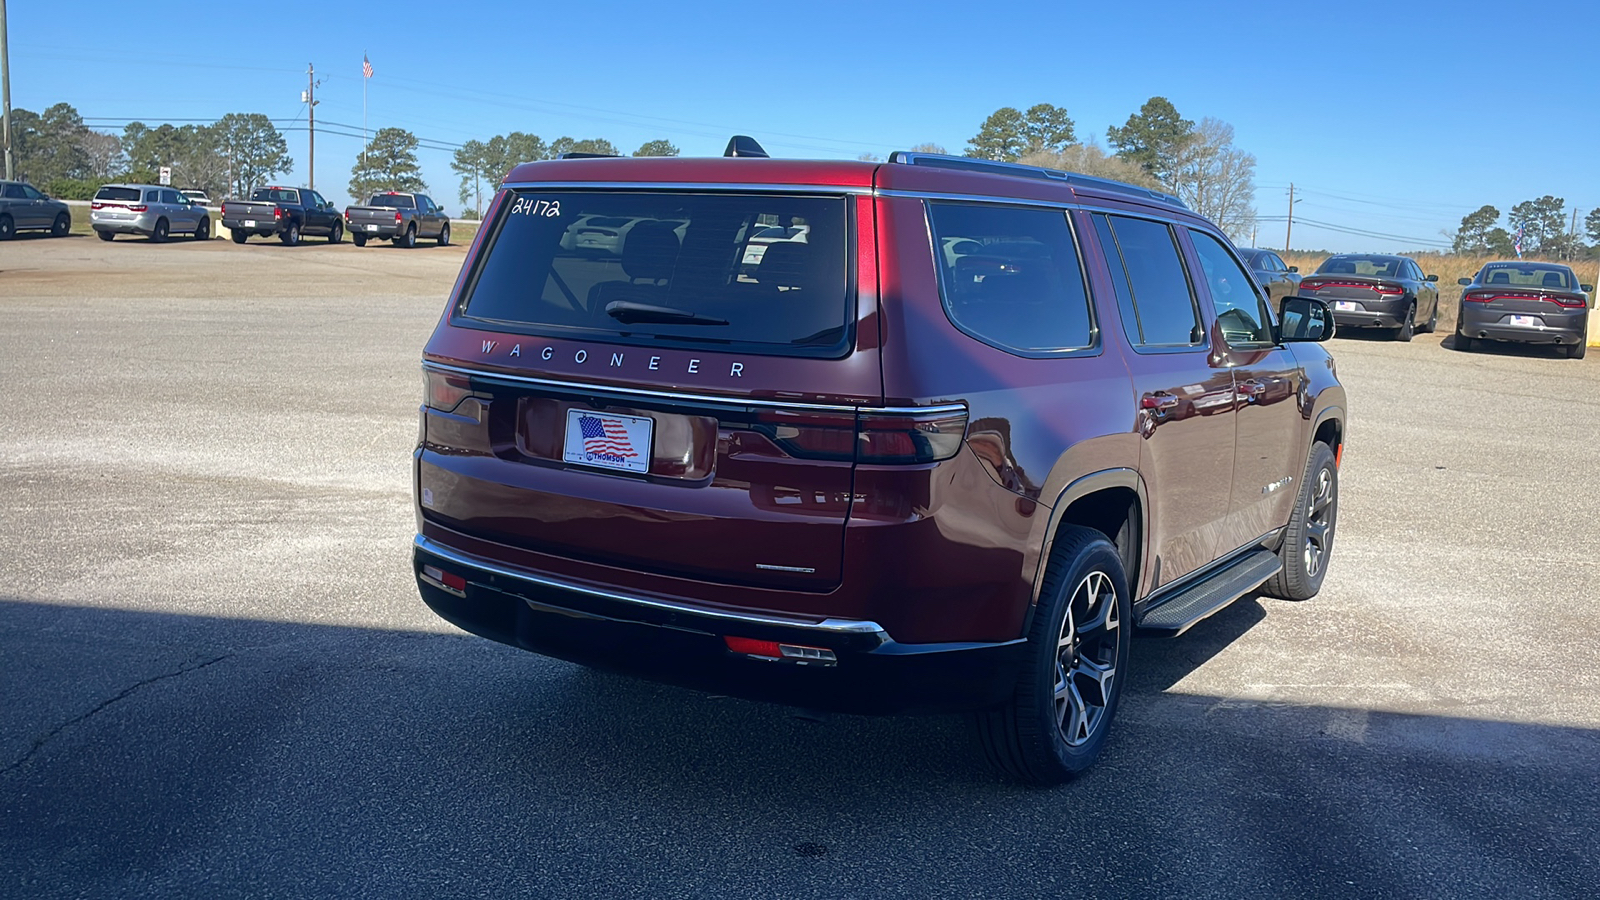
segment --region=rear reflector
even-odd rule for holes
[[[864,410],[858,415],[794,413],[784,411],[762,412],[754,427],[790,456],[797,458],[885,464],[925,464],[949,459],[959,451],[967,425],[967,411],[963,408],[942,407],[924,411],[913,409],[891,412]]]
[[[731,636],[724,636],[724,641],[730,651],[748,656],[801,663],[812,663],[831,665],[837,663],[837,657],[834,651],[824,648]]]
[[[444,589],[459,596],[464,596],[468,581],[463,577],[443,570],[437,567],[425,565],[421,571],[423,578]]]

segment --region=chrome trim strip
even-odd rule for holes
[[[813,632],[833,634],[877,634],[889,639],[884,629],[873,621],[829,618],[817,623],[772,616],[729,612],[584,586],[548,577],[515,570],[446,547],[418,533],[414,538],[414,549],[447,560],[452,563],[540,586],[660,610],[681,613],[735,624],[778,626]]]
[[[875,193],[878,197],[908,199],[958,201],[965,202],[986,202],[1009,205],[1031,206],[1055,209],[1087,209],[1080,201],[1056,200],[1045,200],[984,194],[968,194],[890,189],[878,189]]]
[[[655,399],[681,400],[696,403],[737,407],[754,407],[854,414],[860,412],[876,415],[906,415],[955,414],[968,412],[965,403],[951,403],[909,407],[893,406],[820,404],[797,401],[734,398],[723,396],[661,390],[608,386],[488,371],[424,360],[422,368],[515,385],[526,385],[600,394],[615,394]]]
[[[601,181],[593,182],[563,181],[542,182],[504,182],[501,187],[509,189],[568,189],[657,190],[715,192],[749,192],[871,195],[874,189],[869,186],[849,186],[813,184],[774,184],[709,182],[705,183]]]

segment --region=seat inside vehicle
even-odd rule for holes
[[[1491,274],[1488,284],[1510,284],[1510,280],[1509,273],[1504,270],[1500,270]]]
[[[1562,289],[1566,288],[1566,280],[1562,273],[1555,271],[1548,271],[1543,274],[1542,286],[1547,288]]]
[[[667,289],[666,282],[671,278],[681,247],[673,225],[662,221],[638,222],[627,234],[623,241],[620,265],[628,280],[605,281],[594,284],[588,293],[587,304],[589,310],[602,314],[607,303],[619,300],[661,305],[665,304]]]

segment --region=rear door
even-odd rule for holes
[[[417,195],[420,222],[419,223],[419,236],[432,237],[438,237],[444,219],[437,205],[427,195]]]
[[[11,216],[15,227],[20,230],[39,227],[37,206],[25,193],[20,183],[8,183],[0,187],[0,194],[4,200],[3,209],[6,214]]]
[[[877,350],[857,351],[853,269],[856,201],[845,196],[563,189],[552,187],[509,192],[498,202],[482,256],[462,297],[427,349],[430,389],[450,409],[428,412],[417,483],[425,521],[528,551],[659,574],[752,586],[826,592],[840,582],[844,528],[851,508],[858,405],[882,402]],[[573,249],[570,232],[597,217],[634,222],[616,256]],[[768,225],[809,225],[807,238],[751,267],[742,263],[750,234]]]

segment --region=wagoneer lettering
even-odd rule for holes
[[[1335,533],[1346,399],[1322,343],[1334,334],[1334,314],[1318,299],[1290,296],[1273,306],[1221,231],[1168,195],[1071,173],[961,158],[897,152],[888,163],[777,160],[756,156],[742,137],[736,159],[564,159],[520,165],[509,174],[424,356],[425,396],[415,460],[417,588],[430,608],[467,631],[543,654],[734,696],[852,712],[974,711],[989,760],[1023,782],[1057,783],[1089,768],[1104,746],[1126,679],[1133,629],[1175,636],[1252,590],[1294,600],[1316,595],[1326,575]],[[597,378],[580,369],[591,351],[611,361]]]

